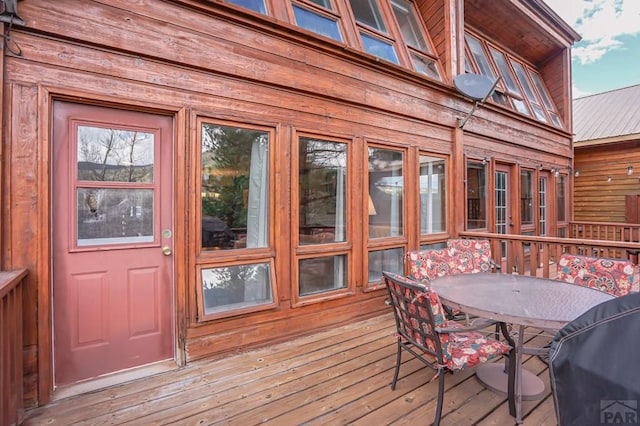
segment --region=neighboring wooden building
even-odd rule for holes
[[[22,0],[7,32],[2,61],[2,269],[28,268],[25,286],[25,398],[27,408],[96,384],[131,378],[113,373],[149,374],[207,356],[219,356],[387,311],[380,271],[403,271],[405,251],[440,243],[464,230],[564,236],[571,213],[572,118],[570,88],[570,48],[580,37],[540,0],[377,0],[215,0]],[[496,93],[459,127],[474,105],[454,89],[453,78],[466,71],[501,78]]]
[[[575,221],[640,223],[640,201],[640,85],[632,86],[580,98],[574,100],[574,167],[575,171],[574,186],[574,217]]]

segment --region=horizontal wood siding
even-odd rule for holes
[[[574,177],[574,219],[578,221],[601,222],[626,222],[625,215],[625,195],[640,195],[640,141],[620,144],[610,144],[600,147],[580,147],[575,150],[574,168],[580,172],[578,177]],[[627,175],[627,169],[629,165],[633,166],[633,175]],[[610,176],[612,181],[607,181]]]

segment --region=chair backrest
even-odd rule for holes
[[[444,327],[446,322],[443,308],[438,295],[427,286],[413,279],[389,272],[383,271],[383,274],[391,305],[393,309],[398,334],[423,351],[435,357],[439,363],[443,363],[443,349],[439,334],[435,332],[435,327]]]
[[[637,335],[640,328],[640,293],[633,293],[613,299],[596,306],[562,328],[554,337],[549,351],[549,372],[557,418],[559,425],[580,425],[624,423],[637,424],[640,395],[640,364],[637,360],[640,349],[640,340]]]
[[[452,251],[448,249],[427,249],[429,250],[410,251],[406,253],[406,260],[409,266],[409,272],[412,277],[419,281],[428,283],[429,281],[442,276],[460,273],[456,268]]]
[[[453,254],[456,267],[461,273],[472,273],[489,272],[491,271],[493,259],[490,241],[485,239],[449,239],[447,242],[447,248],[451,250]]]
[[[622,296],[628,294],[632,289],[637,272],[637,268],[632,261],[623,259],[617,259],[601,258],[564,253],[560,257],[558,261],[558,269],[556,279],[562,281],[573,283],[601,290],[616,296]]]

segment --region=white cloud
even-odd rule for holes
[[[640,34],[640,1],[636,0],[545,0],[551,8],[578,32],[583,37],[579,47],[574,47],[572,56],[582,64],[594,63],[611,50],[623,48],[623,43],[619,40],[619,36]]]

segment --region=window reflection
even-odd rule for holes
[[[469,161],[467,165],[467,229],[471,229],[486,228],[487,224],[486,207],[486,170],[485,165],[481,162],[477,162]]]
[[[444,159],[420,155],[420,234],[426,234],[442,232],[446,231],[446,172]]]
[[[346,241],[347,195],[347,144],[301,137],[299,141],[299,200],[300,204],[299,223],[299,239],[301,245]]]
[[[369,147],[369,194],[373,205],[369,212],[369,238],[379,238],[403,235],[403,213],[404,175],[403,171],[404,157],[401,151]]]
[[[293,10],[296,23],[298,26],[338,41],[342,41],[342,36],[337,21],[310,10],[301,6],[293,5]]]
[[[520,189],[521,203],[520,207],[521,211],[521,225],[533,225],[534,206],[533,191],[533,172],[528,170],[520,172]]]
[[[368,283],[377,282],[382,281],[382,271],[393,272],[399,274],[404,274],[404,249],[400,248],[392,248],[394,249],[378,250],[369,252],[368,259]]]
[[[271,288],[271,272],[269,263],[253,264],[204,269],[201,271],[201,275],[205,315],[215,313],[273,303]]]
[[[266,6],[265,5],[264,0],[226,0],[229,2],[237,5],[257,12],[263,14],[267,14]]]
[[[150,242],[154,241],[153,222],[154,202],[152,189],[123,189],[101,188],[77,188],[77,246],[83,246],[105,244],[124,244]]]
[[[86,126],[77,126],[77,168],[78,180],[87,181],[131,182],[152,183],[154,178],[153,172],[154,160],[154,134],[143,132]]]
[[[347,273],[347,258],[343,255],[337,256],[330,256],[306,259],[299,260],[299,295],[302,296],[345,288],[347,287],[346,281]]]
[[[263,131],[203,123],[202,127],[201,214],[202,249],[210,249],[256,248],[268,246],[269,168],[269,134]]]

